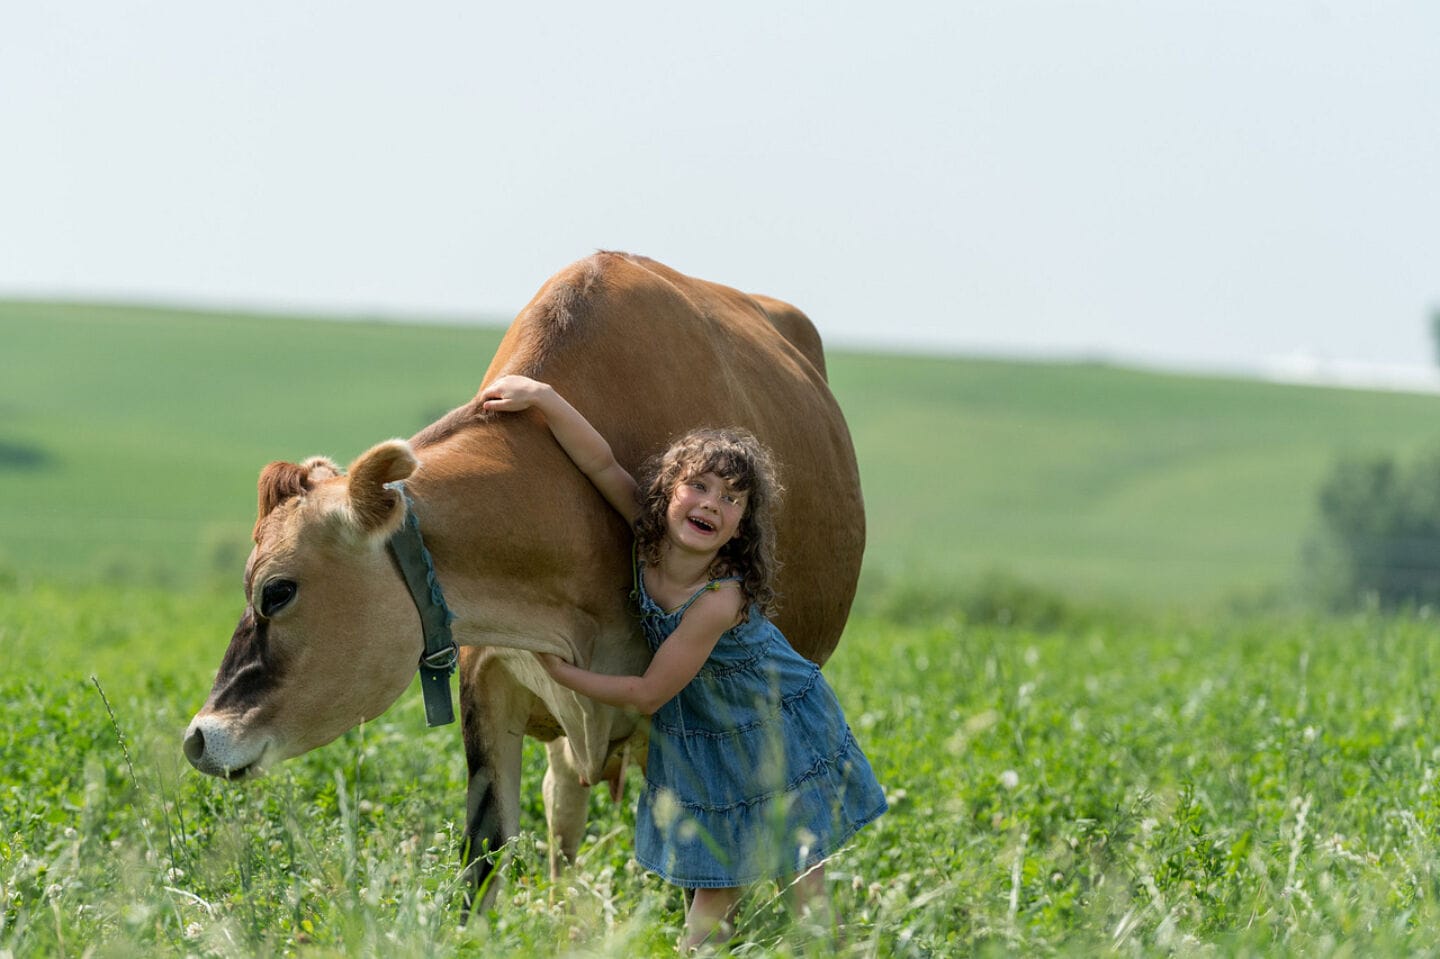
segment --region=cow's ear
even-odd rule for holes
[[[396,439],[378,444],[359,456],[348,468],[348,504],[352,518],[363,534],[387,536],[395,531],[403,520],[405,510],[400,493],[386,485],[409,477],[419,464],[407,442]]]
[[[283,502],[293,497],[301,495],[313,488],[316,483],[338,475],[338,467],[329,459],[317,456],[307,460],[302,464],[279,461],[268,464],[261,472],[258,483],[257,518],[252,536],[258,543],[260,527],[266,517]]]

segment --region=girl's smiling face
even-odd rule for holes
[[[667,512],[668,540],[686,551],[716,553],[735,536],[744,517],[748,499],[747,494],[734,488],[729,481],[712,472],[688,475],[680,480],[672,491]]]

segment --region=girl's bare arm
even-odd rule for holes
[[[531,408],[539,409],[560,446],[612,506],[629,522],[633,523],[639,513],[636,481],[618,462],[608,442],[573,406],[548,385],[526,377],[512,375],[499,378],[483,389],[480,395],[485,410],[513,412]]]
[[[692,604],[673,633],[661,644],[644,675],[611,675],[592,672],[569,663],[552,654],[538,654],[547,671],[556,682],[581,694],[610,705],[633,709],[645,715],[652,714],[672,698],[693,679],[712,651],[720,636],[738,622],[744,595],[737,589],[722,589],[702,596]]]

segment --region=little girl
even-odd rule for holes
[[[486,411],[540,410],[556,439],[612,506],[634,525],[636,537],[636,601],[653,659],[643,676],[597,674],[547,654],[540,657],[556,682],[589,697],[652,716],[644,787],[637,811],[636,857],[642,865],[694,894],[686,919],[686,946],[729,938],[743,887],[762,879],[794,876],[799,909],[828,907],[822,862],[887,807],[884,796],[819,668],[796,653],[768,617],[774,602],[773,510],[780,491],[768,451],[744,429],[697,430],[679,439],[651,468],[642,488],[616,461],[607,441],[552,387],[527,378],[507,375],[481,391]]]

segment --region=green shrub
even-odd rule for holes
[[[1319,531],[1305,546],[1304,562],[1311,594],[1335,609],[1369,605],[1387,609],[1433,605],[1440,601],[1440,450],[1434,450],[1405,465],[1388,456],[1338,461],[1318,492]]]

